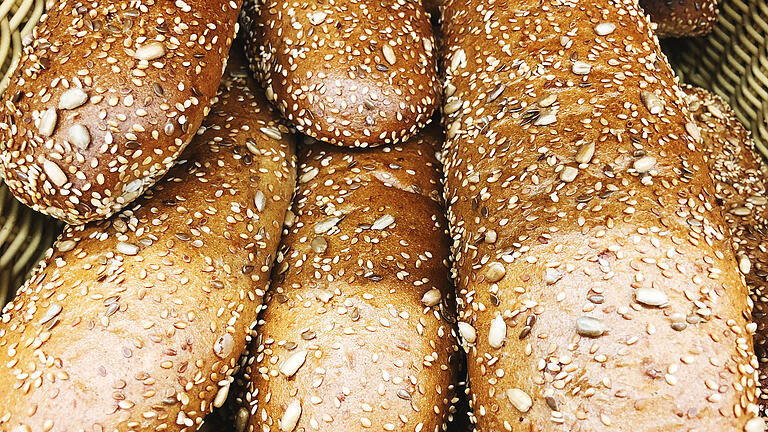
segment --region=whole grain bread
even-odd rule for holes
[[[260,91],[253,91],[244,67],[232,66],[220,88],[219,98],[204,123],[204,128],[168,175],[138,200],[108,220],[67,227],[34,274],[2,312],[0,328],[0,431],[195,431],[205,415],[225,401],[237,362],[246,345],[246,337],[257,318],[295,183],[294,139]]]
[[[449,245],[441,203],[439,166],[435,154],[442,139],[438,127],[431,127],[404,144],[377,149],[345,150],[315,142],[304,146],[300,153],[299,187],[294,204],[295,218],[283,240],[273,274],[273,284],[250,351],[254,361],[248,361],[245,372],[251,379],[245,399],[250,416],[249,432],[322,430],[347,431],[384,430],[441,431],[450,418],[455,400],[456,369],[461,358],[455,339],[455,307],[448,262]]]
[[[768,167],[757,151],[749,133],[725,101],[706,90],[688,85],[682,86],[691,111],[701,132],[703,149],[712,174],[717,198],[724,211],[724,215],[731,232],[731,239],[738,261],[740,270],[744,273],[754,306],[752,314],[756,327],[754,338],[755,349],[760,365],[760,382],[764,384],[768,378],[768,201],[766,183],[768,176]],[[759,403],[763,416],[768,405],[768,396],[761,391]]]
[[[443,112],[447,136],[443,156],[459,305],[459,331],[468,354],[469,380],[477,431],[711,431],[752,430],[758,426],[756,393],[757,363],[753,349],[747,288],[730,245],[728,228],[720,211],[696,127],[645,15],[633,1],[566,2],[557,0],[447,0],[443,9],[446,79]]]
[[[656,33],[661,37],[685,37],[700,36],[708,33],[715,27],[719,10],[717,0],[639,0],[640,5],[650,18],[657,26]]]
[[[210,107],[227,60],[242,0],[179,1],[157,0],[139,2],[123,0],[102,0],[91,2],[64,0],[55,3],[35,29],[0,104],[0,159],[3,175],[10,189],[17,198],[34,209],[73,224],[103,219],[118,211],[138,197],[170,168],[194,135]]]
[[[325,142],[349,147],[367,147],[404,141],[426,125],[440,102],[440,88],[437,72],[435,43],[428,15],[419,0],[336,0],[332,1],[246,0],[240,16],[252,70],[266,89],[268,98],[299,131]]]

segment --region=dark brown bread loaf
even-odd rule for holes
[[[246,344],[246,335],[257,318],[295,183],[294,139],[262,95],[250,91],[244,68],[234,68],[221,85],[220,100],[205,121],[205,129],[174,168],[143,197],[108,220],[67,228],[33,277],[20,290],[16,299],[5,307],[0,322],[0,431],[194,431],[213,407],[221,405],[227,396],[231,375]]]
[[[404,144],[372,150],[345,150],[315,142],[300,151],[299,187],[294,205],[295,218],[282,243],[265,312],[261,316],[246,371],[251,380],[245,402],[250,414],[250,432],[327,430],[332,431],[398,430],[438,432],[445,426],[455,399],[454,385],[459,354],[455,339],[454,301],[448,268],[449,243],[440,198],[440,177],[436,155],[442,135],[433,126]]]
[[[758,153],[747,131],[727,103],[720,98],[702,89],[687,85],[683,87],[688,103],[701,132],[703,147],[715,186],[716,195],[725,211],[725,218],[730,228],[732,242],[741,270],[745,275],[754,305],[752,315],[757,329],[754,336],[755,349],[760,365],[760,382],[764,384],[768,379],[768,203],[766,183],[768,168]],[[762,414],[768,406],[768,398],[764,392],[760,396]]]
[[[3,174],[10,189],[22,202],[37,210],[73,224],[106,218],[138,197],[169,169],[196,132],[209,108],[218,86],[235,32],[237,16],[242,0],[158,0],[139,2],[123,0],[77,1],[57,1],[35,29],[33,42],[25,48],[18,67],[0,105],[0,158]]]
[[[661,37],[676,37],[699,36],[709,33],[715,26],[719,10],[717,0],[640,0],[640,4],[643,9],[657,25],[656,33]]]
[[[241,17],[251,67],[266,89],[268,97],[301,132],[323,141],[344,146],[363,147],[397,143],[410,137],[429,122],[433,112],[440,102],[440,93],[435,56],[435,44],[429,19],[419,0],[344,0],[336,1],[246,0]]]
[[[555,0],[448,0],[444,6],[443,27],[446,54],[444,171],[459,298],[459,329],[467,350],[472,403],[478,431],[722,431],[757,430],[756,361],[753,351],[747,288],[729,243],[727,227],[719,208],[698,135],[682,95],[652,33],[650,23],[634,2],[611,0],[572,3]]]

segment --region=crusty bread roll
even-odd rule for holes
[[[99,2],[65,0],[56,2],[34,31],[32,43],[25,48],[0,107],[0,158],[4,178],[15,196],[34,209],[73,224],[106,218],[133,201],[168,170],[194,135],[208,111],[221,77],[235,31],[237,16],[242,0],[161,0],[138,2],[103,0]]]
[[[716,196],[725,210],[724,215],[731,232],[731,239],[741,270],[745,275],[754,305],[752,316],[757,327],[754,337],[755,349],[760,365],[760,382],[764,384],[768,378],[768,273],[768,201],[766,183],[768,176],[768,167],[758,153],[748,132],[725,101],[703,89],[687,85],[682,87],[686,94],[686,99],[700,129],[704,150],[714,183]],[[759,403],[763,414],[768,406],[768,396],[761,391]]]
[[[455,341],[454,299],[448,271],[449,245],[441,203],[439,166],[435,154],[442,136],[438,127],[431,127],[406,143],[381,149],[345,150],[315,141],[300,151],[299,187],[294,205],[295,219],[283,241],[273,273],[273,284],[250,351],[252,360],[246,362],[245,372],[250,378],[249,388],[244,400],[250,416],[249,432],[404,430],[437,432],[445,426],[455,399],[455,376],[460,353]]]
[[[141,198],[111,219],[66,229],[33,277],[21,288],[16,299],[4,307],[0,325],[0,431],[195,431],[205,415],[226,399],[233,369],[246,344],[246,335],[258,317],[282,226],[295,186],[295,164],[294,139],[261,94],[250,90],[244,68],[234,67],[221,86],[220,98],[205,121],[205,130],[166,177]]]
[[[747,289],[733,253],[694,125],[674,77],[655,40],[648,20],[634,2],[610,0],[596,2],[446,0],[443,23],[446,71],[444,117],[447,133],[443,161],[459,301],[459,328],[468,356],[469,380],[477,431],[727,431],[754,430],[758,422],[755,385],[757,364],[753,350]]]
[[[419,0],[367,0],[307,1],[297,3],[290,0],[246,0],[240,17],[252,69],[267,91],[267,96],[301,132],[326,142],[343,146],[364,147],[402,142],[426,125],[440,101],[440,91],[435,56],[435,44],[429,19]]]
[[[641,6],[657,26],[656,33],[661,37],[679,37],[700,36],[708,33],[715,27],[719,10],[717,0],[639,0]]]

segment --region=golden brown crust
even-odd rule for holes
[[[563,431],[641,430],[645,431],[740,430],[757,414],[755,382],[757,365],[747,324],[750,311],[747,289],[728,241],[728,232],[714,195],[715,191],[682,95],[652,33],[650,23],[632,1],[569,2],[554,0],[447,0],[444,9],[443,24],[446,71],[444,118],[447,134],[443,157],[459,302],[459,327],[468,353],[469,379],[478,431]]]
[[[440,93],[435,56],[435,43],[428,15],[418,0],[334,0],[329,2],[308,0],[249,0],[244,3],[241,19],[252,69],[267,91],[267,96],[301,132],[323,141],[344,146],[363,147],[397,143],[405,140],[427,124],[440,101]]]
[[[136,2],[125,0],[103,0],[96,2],[58,1],[36,28],[32,43],[26,47],[0,107],[0,158],[5,179],[13,193],[24,203],[37,210],[73,224],[106,218],[139,196],[168,170],[196,132],[209,108],[221,77],[235,31],[237,15],[242,0],[181,1],[155,0]]]
[[[741,270],[745,275],[754,305],[752,315],[757,329],[754,335],[755,350],[760,364],[760,381],[764,383],[768,374],[768,287],[768,200],[766,196],[766,164],[758,153],[748,132],[725,101],[705,90],[686,85],[682,87],[686,94],[688,103],[701,132],[703,147],[714,180],[716,194],[724,210],[724,215],[730,229],[732,242]],[[761,409],[764,414],[768,401],[766,394],[762,392],[760,400]]]
[[[355,431],[374,430],[439,431],[448,420],[451,405],[455,402],[454,389],[459,352],[455,340],[454,300],[448,270],[448,239],[440,199],[440,173],[435,154],[442,136],[438,127],[431,127],[404,144],[373,150],[345,150],[315,142],[300,151],[299,189],[294,203],[295,221],[283,240],[265,310],[250,350],[254,360],[245,373],[250,374],[249,404],[251,432],[321,430]]]
[[[205,129],[170,172],[140,199],[110,219],[66,229],[30,281],[21,288],[16,299],[7,305],[0,320],[0,361],[5,371],[0,376],[0,431],[101,431],[194,431],[211,408],[224,402],[230,377],[246,343],[246,334],[257,319],[282,225],[295,185],[295,159],[293,138],[263,96],[250,91],[245,69],[233,67],[221,86],[220,98],[205,122]]]
[[[657,24],[656,34],[660,37],[683,37],[700,36],[708,33],[715,27],[719,10],[717,0],[639,0],[640,5],[650,17],[651,21]]]

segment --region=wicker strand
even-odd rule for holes
[[[0,184],[0,306],[6,303],[25,279],[30,269],[40,258],[42,254],[53,242],[60,229],[60,224],[33,211],[17,201],[4,184]],[[39,20],[44,10],[44,0],[1,0],[0,5],[0,98],[8,82],[9,78],[16,66],[22,49],[22,42],[25,36],[30,34],[34,26]]]
[[[752,132],[757,148],[768,158],[768,3],[764,0],[722,0],[719,20],[713,32],[705,37],[682,40],[677,45],[679,49],[670,58],[682,79],[687,82],[712,90],[729,102],[738,117]]]

